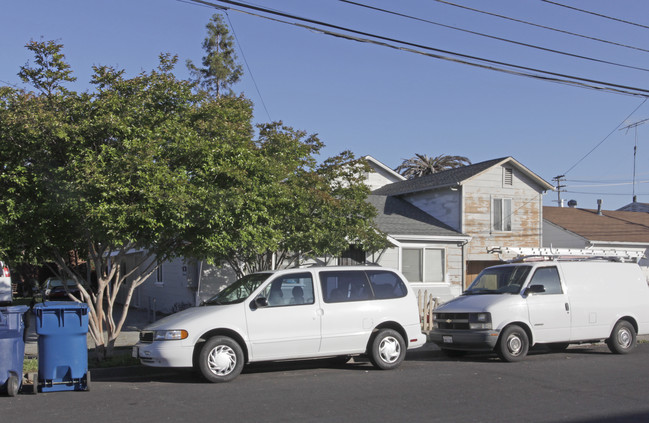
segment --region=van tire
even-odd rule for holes
[[[610,337],[606,342],[610,351],[616,354],[625,354],[630,352],[636,345],[636,335],[635,330],[632,324],[625,320],[621,320],[616,323]]]
[[[371,344],[369,356],[371,363],[377,368],[383,370],[390,370],[398,367],[405,358],[406,348],[403,338],[398,332],[392,329],[381,329],[376,334]]]
[[[227,382],[235,378],[241,373],[244,363],[244,355],[241,347],[236,341],[231,338],[223,336],[217,336],[209,339],[205,342],[198,356],[198,369],[203,377],[209,382],[216,383]]]
[[[529,340],[527,334],[524,329],[516,325],[512,325],[505,328],[502,332],[496,346],[496,352],[500,359],[507,362],[517,362],[523,360],[527,354],[529,347]]]

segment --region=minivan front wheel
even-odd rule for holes
[[[496,351],[501,360],[508,362],[515,362],[523,360],[527,354],[529,347],[529,340],[527,334],[524,329],[516,325],[512,325],[503,330],[496,346]]]
[[[370,360],[374,366],[382,370],[389,370],[398,367],[405,358],[406,348],[403,338],[398,332],[392,329],[382,329],[378,331],[373,340],[370,349]]]
[[[201,350],[198,359],[198,367],[201,374],[207,381],[215,383],[223,382],[227,382],[237,377],[242,372],[244,357],[243,352],[239,344],[231,338],[218,336],[210,338],[206,341]]]
[[[610,337],[606,342],[611,352],[618,354],[624,354],[630,352],[636,344],[636,335],[634,327],[627,321],[621,320],[616,323]]]

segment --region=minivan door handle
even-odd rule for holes
[[[569,313],[570,309],[569,303],[566,302],[565,305],[565,309],[567,313],[568,311]]]

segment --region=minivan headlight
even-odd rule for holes
[[[159,330],[154,333],[154,341],[169,340],[180,340],[188,338],[188,332],[185,330]]]
[[[484,329],[492,329],[491,314],[486,312],[480,313],[473,313],[469,314],[469,329],[475,330]]]

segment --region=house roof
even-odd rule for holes
[[[544,220],[580,236],[590,241],[620,242],[627,243],[649,243],[649,213],[625,211],[602,211],[602,215],[598,215],[597,210],[576,208],[543,207],[543,216]]]
[[[541,178],[511,157],[504,157],[447,170],[440,172],[428,175],[390,184],[376,190],[372,193],[382,195],[400,195],[441,188],[457,185],[461,185],[468,180],[495,166],[509,163],[517,168],[537,183],[545,190],[552,190],[553,186]]]
[[[396,197],[385,196],[381,195],[369,195],[368,200],[378,211],[375,221],[380,230],[392,236],[404,235],[430,237],[467,237],[413,205]]]
[[[362,158],[371,164],[385,172],[385,173],[400,181],[407,179],[405,177],[370,155],[367,155]]]
[[[633,202],[628,204],[617,210],[622,211],[642,212],[646,212],[645,213],[649,212],[649,203],[643,203],[637,202]]]

